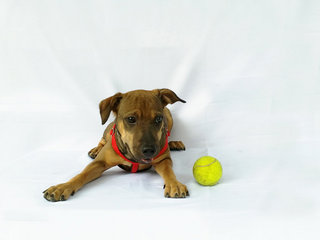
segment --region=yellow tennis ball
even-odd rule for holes
[[[193,167],[193,173],[194,177],[199,184],[206,186],[212,186],[216,184],[220,179],[222,176],[222,167],[220,163],[216,158],[209,156],[206,156],[199,158],[195,163]]]

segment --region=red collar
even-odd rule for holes
[[[115,137],[115,131],[116,125],[115,123],[112,129],[111,128],[110,134],[112,137],[112,146],[115,152],[122,158],[126,161],[131,163],[132,165],[132,167],[131,172],[133,173],[137,172],[139,167],[139,163],[132,161],[126,158],[120,151],[117,145]],[[156,159],[162,155],[163,154],[164,154],[168,147],[168,138],[170,135],[170,133],[168,129],[167,131],[165,144],[164,146],[156,157],[155,156],[152,160]]]

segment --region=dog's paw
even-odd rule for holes
[[[68,183],[63,183],[49,188],[43,192],[44,196],[45,199],[52,202],[60,201],[64,201],[66,200],[71,196],[73,196],[75,192],[75,188],[72,184]]]
[[[185,146],[182,141],[170,141],[169,143],[169,147],[171,151],[182,151],[186,149]]]
[[[102,147],[97,146],[99,147],[96,147],[92,149],[88,152],[89,157],[92,157],[90,158],[95,159],[99,152],[100,152],[101,148]]]
[[[167,198],[185,198],[190,195],[189,194],[187,187],[183,184],[177,181],[173,182],[167,182],[164,186],[164,196]]]

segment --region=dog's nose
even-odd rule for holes
[[[152,158],[154,155],[156,151],[156,148],[154,146],[150,145],[146,146],[143,146],[142,148],[142,152],[145,158]]]

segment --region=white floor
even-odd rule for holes
[[[320,1],[295,1],[275,0],[266,2],[246,1],[129,1],[4,1],[0,3],[0,136],[1,155],[0,166],[0,239],[91,239],[95,238],[118,239],[319,239],[320,207],[320,106]],[[174,115],[175,124],[171,139],[184,140],[188,151],[173,154],[175,171],[179,179],[188,186],[191,196],[186,199],[167,199],[163,197],[163,180],[153,171],[136,174],[127,173],[118,168],[110,169],[99,179],[87,185],[67,201],[52,203],[42,198],[42,191],[50,186],[67,180],[75,175],[91,161],[86,152],[98,143],[104,128],[100,123],[98,107],[99,101],[119,91],[124,92],[135,89],[152,89],[161,87],[171,88],[188,103],[176,103],[170,107]],[[211,155],[220,159],[224,172],[220,183],[213,187],[202,187],[193,180],[192,167],[196,159],[205,155]]]

